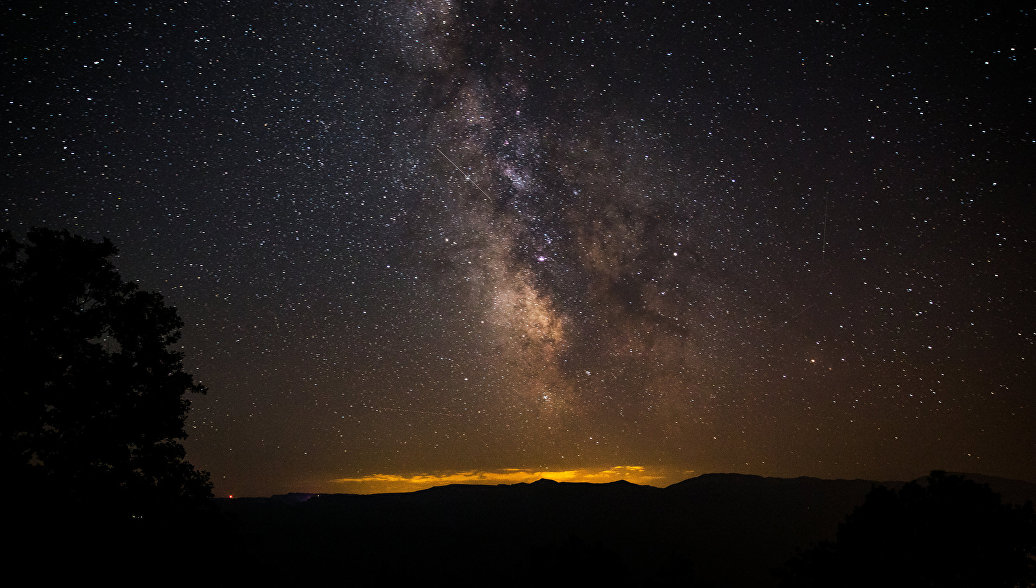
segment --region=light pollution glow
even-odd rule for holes
[[[540,479],[546,479],[562,482],[606,483],[623,480],[636,484],[662,486],[693,476],[693,470],[672,471],[635,465],[626,466],[619,465],[606,468],[587,468],[568,470],[539,470],[532,468],[505,468],[493,470],[475,470],[404,475],[398,474],[374,474],[358,477],[334,478],[333,483],[340,485],[342,492],[361,494],[393,492],[409,492],[449,484],[501,484],[530,483]]]

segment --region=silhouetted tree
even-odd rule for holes
[[[197,471],[186,459],[181,440],[186,437],[184,423],[189,405],[184,393],[206,391],[183,370],[181,354],[174,350],[182,323],[174,309],[165,305],[161,296],[123,281],[109,258],[118,253],[110,241],[94,242],[63,231],[32,229],[23,245],[7,230],[0,235],[0,407],[0,452],[9,493],[17,493],[19,502],[90,513],[101,521],[167,515],[212,495],[207,473]]]
[[[792,560],[784,572],[782,587],[858,587],[869,586],[952,587],[1023,587],[1035,585],[1034,558],[1036,546],[1036,524],[1031,503],[1021,506],[1006,504],[986,485],[934,470],[926,479],[906,484],[898,491],[881,486],[875,487],[860,506],[839,526],[836,542],[822,544]]]

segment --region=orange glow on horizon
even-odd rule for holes
[[[670,472],[660,469],[650,469],[637,465],[617,465],[607,468],[587,468],[564,470],[539,470],[531,468],[505,468],[493,470],[474,470],[411,474],[373,474],[357,477],[345,477],[332,480],[343,492],[363,494],[395,492],[409,492],[449,484],[503,484],[530,483],[543,478],[560,482],[578,482],[605,483],[623,480],[640,485],[664,485],[674,481]],[[686,474],[689,470],[679,470],[678,474]]]

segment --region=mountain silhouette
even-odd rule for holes
[[[603,484],[546,481],[508,485],[447,485],[410,493],[363,495],[341,494],[218,500],[221,509],[239,524],[238,569],[251,570],[264,581],[345,581],[359,585],[428,583],[458,586],[595,585],[648,586],[777,586],[777,570],[794,555],[820,542],[832,540],[841,521],[860,504],[878,483],[865,480],[784,479],[735,474],[708,474],[659,489],[622,481]],[[1036,499],[1036,484],[975,475],[975,479],[997,490],[1004,487],[1010,503]],[[893,489],[903,486],[903,482],[882,483]]]

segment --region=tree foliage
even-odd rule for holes
[[[836,542],[822,544],[802,554],[789,564],[783,582],[784,587],[858,587],[869,586],[950,587],[1028,587],[1035,583],[1036,525],[1031,502],[1023,506],[1006,504],[988,487],[960,476],[934,471],[924,480],[907,483],[899,491],[877,485],[862,503],[839,527]]]
[[[3,332],[0,354],[0,404],[0,455],[6,471],[14,474],[13,489],[28,498],[52,501],[101,513],[129,515],[164,511],[212,495],[208,475],[187,463],[182,442],[189,403],[184,394],[205,392],[182,367],[182,355],[174,349],[182,323],[175,310],[165,305],[161,296],[123,281],[109,258],[118,253],[110,241],[94,242],[63,231],[32,229],[23,245],[9,232],[0,233],[0,326]]]

